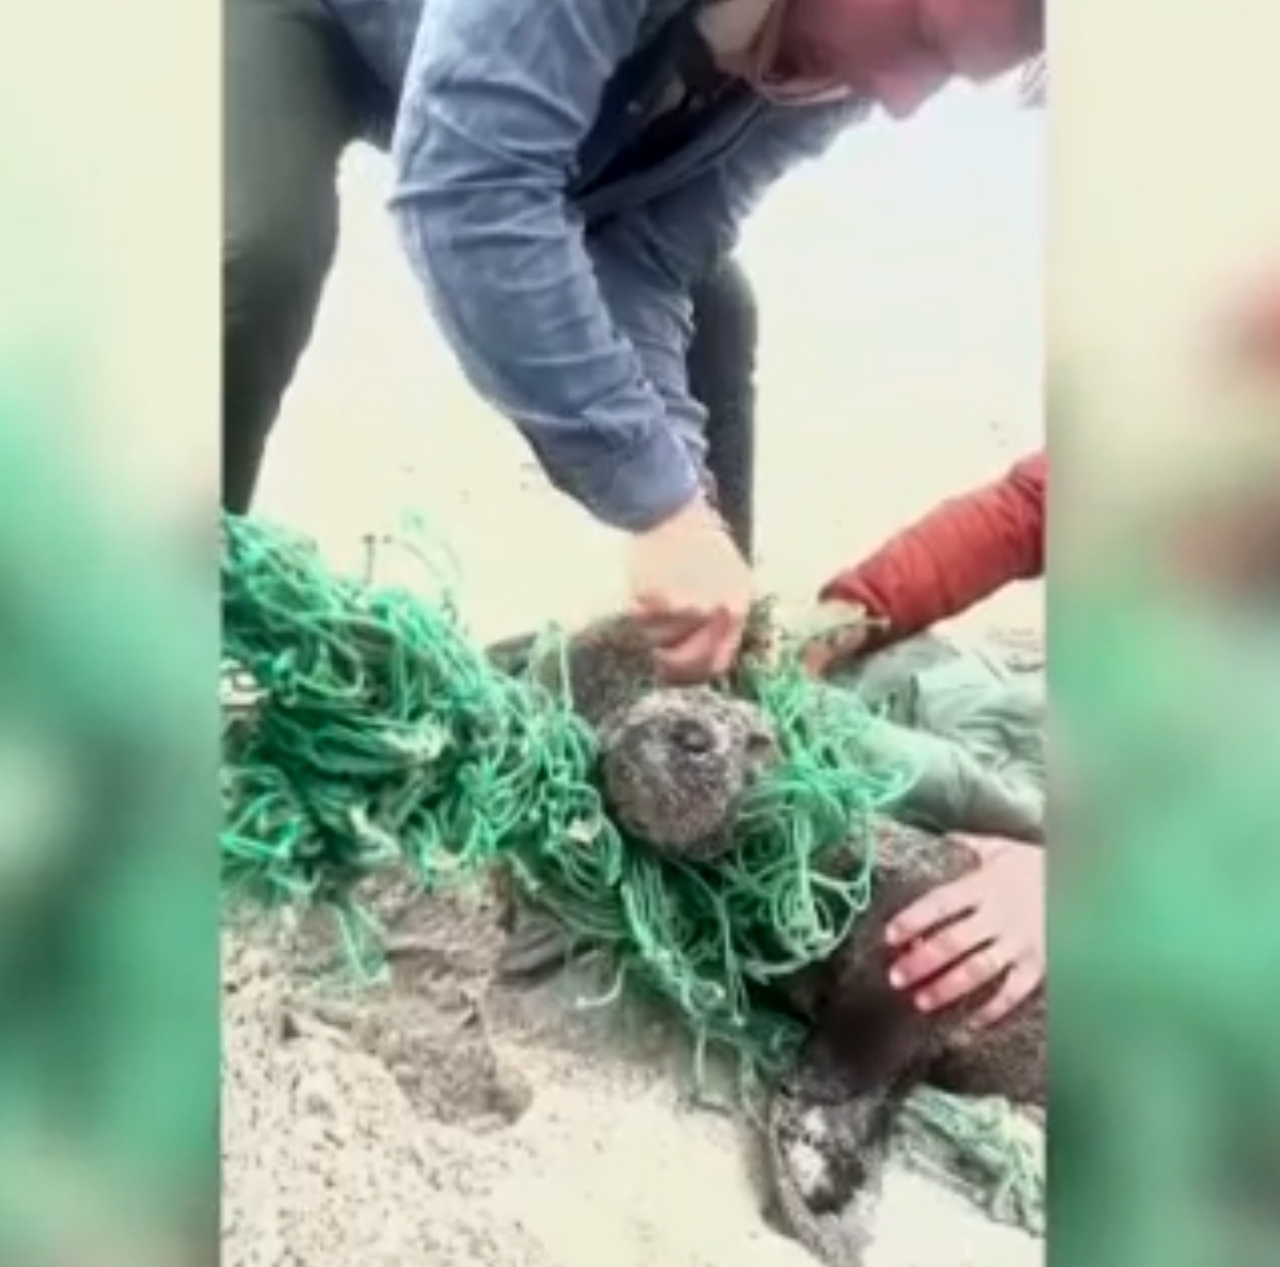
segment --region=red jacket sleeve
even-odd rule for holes
[[[1014,580],[1038,578],[1044,571],[1045,499],[1048,457],[1042,450],[1015,464],[1002,479],[968,494],[948,500],[890,540],[864,562],[835,576],[821,591],[822,601],[836,600],[864,605],[871,614],[889,619],[891,641],[906,637],[962,612]]]

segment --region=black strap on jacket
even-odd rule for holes
[[[720,70],[697,21],[705,8],[722,0],[694,0],[676,12],[648,42],[623,61],[605,88],[598,117],[579,152],[579,172],[571,191],[578,195],[655,165],[679,150],[690,134],[705,123],[706,113],[722,100],[735,81]],[[661,109],[674,81],[683,84],[687,93],[671,110]]]

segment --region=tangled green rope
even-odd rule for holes
[[[1046,1187],[1042,1153],[1029,1121],[1006,1101],[996,1098],[978,1099],[956,1096],[928,1086],[917,1089],[906,1103],[895,1143],[896,1151],[916,1169],[928,1172],[983,1205],[994,1220],[1043,1236],[1046,1230]]]
[[[844,754],[873,717],[852,693],[815,710],[812,683],[793,659],[745,656],[728,687],[759,704],[770,720],[782,753],[781,765],[751,794],[733,853],[713,864],[689,865],[657,856],[610,821],[595,781],[596,741],[567,699],[531,679],[503,673],[468,639],[453,604],[334,575],[310,543],[275,526],[228,517],[223,524],[224,651],[241,682],[227,722],[223,775],[228,817],[222,840],[224,878],[231,891],[260,899],[333,903],[355,955],[376,955],[378,931],[353,898],[362,879],[404,865],[427,889],[478,874],[495,863],[508,863],[519,883],[586,943],[607,950],[619,968],[614,994],[631,982],[673,1005],[696,1041],[695,1080],[701,1088],[707,1047],[721,1044],[738,1058],[745,1089],[792,1058],[801,1033],[793,1022],[762,1007],[754,988],[830,955],[868,902],[872,856],[869,841],[857,873],[842,880],[824,874],[816,863],[835,846],[855,840],[868,815],[901,797],[912,772],[854,765]],[[931,1130],[949,1137],[961,1126],[933,1115]],[[541,651],[553,654],[564,642],[551,630]]]
[[[428,888],[509,860],[522,884],[587,942],[613,951],[623,974],[633,973],[679,1008],[700,1042],[719,1039],[766,1068],[786,1056],[791,1028],[753,1006],[748,987],[794,971],[832,951],[867,902],[871,857],[846,881],[823,876],[814,863],[823,853],[850,838],[850,826],[902,793],[904,772],[856,769],[839,757],[843,744],[872,718],[850,698],[842,716],[828,707],[821,733],[809,721],[803,673],[742,671],[742,683],[773,720],[785,760],[752,800],[735,854],[715,867],[680,865],[645,850],[611,823],[594,782],[595,740],[564,697],[501,673],[469,642],[449,602],[429,604],[406,591],[378,590],[331,574],[311,544],[262,523],[227,519],[223,582],[225,651],[264,695],[253,724],[231,726],[224,776],[230,812],[223,843],[226,878],[234,889],[264,896],[340,903],[354,937],[372,931],[349,897],[362,877],[404,863]]]
[[[597,797],[584,778],[590,763],[590,735],[571,715],[488,669],[481,654],[468,646],[449,603],[427,604],[404,591],[373,589],[331,574],[311,545],[280,530],[227,518],[223,564],[224,651],[233,666],[247,673],[249,697],[264,689],[266,699],[249,726],[233,713],[226,735],[224,794],[231,811],[223,837],[224,875],[235,891],[250,889],[267,900],[337,901],[350,911],[349,895],[362,878],[403,862],[429,887],[459,872],[474,873],[506,850],[527,846],[545,833],[566,833],[598,811]]]

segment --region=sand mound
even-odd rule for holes
[[[424,900],[393,886],[376,898],[392,930],[392,981],[355,990],[335,971],[336,943],[326,925],[231,927],[224,946],[224,1266],[234,1267],[400,1267],[414,1262],[439,1267],[812,1267],[812,1260],[762,1223],[752,1182],[750,1140],[729,1118],[682,1104],[683,1048],[661,1020],[636,1008],[587,1010],[574,1006],[591,983],[582,975],[517,995],[486,985],[498,941],[493,911],[482,894]],[[875,1260],[884,1264],[1037,1264],[1041,1246],[1027,1237],[990,1225],[952,1196],[915,1178],[895,1175],[882,1212]]]

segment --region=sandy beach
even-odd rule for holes
[[[599,1267],[805,1267],[811,1260],[762,1223],[744,1135],[729,1119],[682,1103],[680,1047],[654,1017],[574,1007],[584,984],[568,979],[527,995],[496,995],[484,985],[498,939],[482,895],[422,901],[393,890],[379,897],[397,933],[412,939],[388,985],[353,995],[324,978],[325,938],[310,926],[229,930],[225,939],[224,1258],[225,1267]],[[991,477],[1040,440],[1039,124],[976,94],[886,143],[887,129],[871,129],[773,197],[752,224],[743,254],[759,288],[763,327],[759,516],[761,571],[765,586],[796,599],[940,497]],[[314,534],[338,564],[355,561],[361,535],[420,512],[452,549],[462,609],[479,639],[554,619],[573,623],[615,605],[619,592],[618,543],[553,493],[509,429],[473,399],[419,301],[382,205],[387,173],[377,156],[357,152],[344,175],[343,245],[310,353],[288,398],[257,509]],[[959,1198],[907,1173],[893,1175],[877,1227],[876,1267],[1036,1267],[1041,1243],[990,1223]],[[973,616],[980,623],[1040,626],[1040,588],[1018,587]]]

